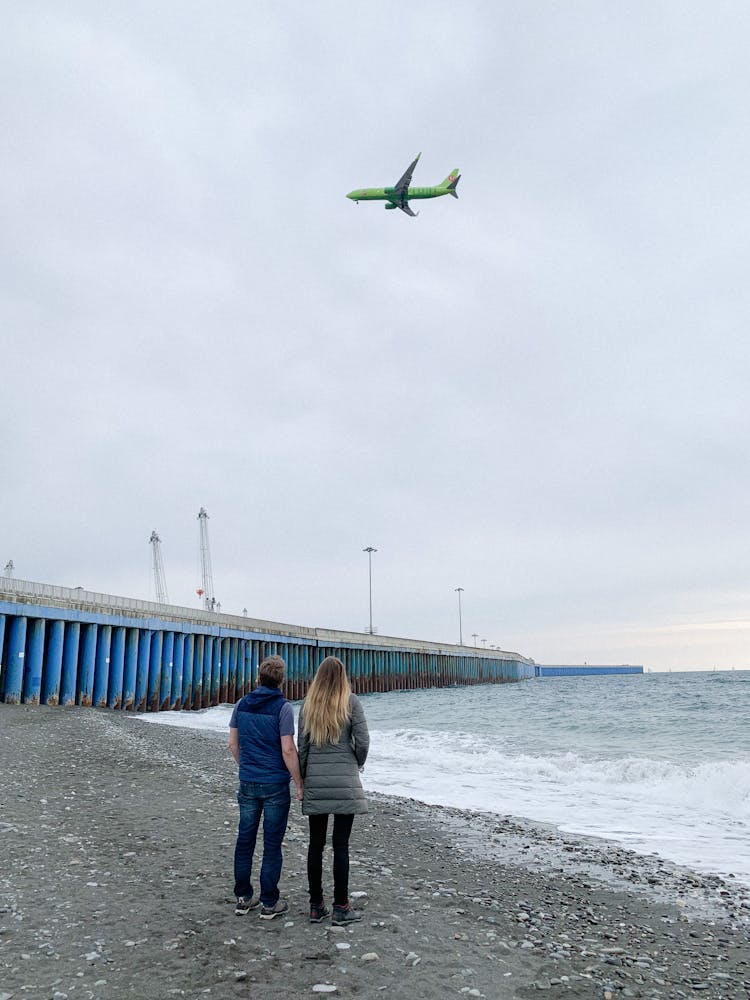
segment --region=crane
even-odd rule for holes
[[[196,590],[206,610],[213,611],[217,610],[217,603],[214,596],[212,567],[208,535],[207,521],[209,516],[205,508],[201,507],[198,514],[200,538],[201,587]]]
[[[151,534],[149,541],[152,546],[152,564],[155,588],[156,602],[162,604],[169,604],[164,567],[161,549],[161,538],[154,529]]]

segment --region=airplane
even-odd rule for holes
[[[390,210],[398,208],[411,217],[415,217],[419,214],[412,211],[409,205],[409,200],[434,198],[449,195],[458,198],[456,187],[460,177],[458,168],[454,169],[442,183],[436,186],[420,188],[410,188],[411,181],[414,170],[421,156],[420,152],[394,187],[357,189],[347,194],[347,198],[356,202],[373,200],[386,201],[385,209]]]

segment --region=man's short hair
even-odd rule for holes
[[[276,688],[280,687],[284,679],[285,673],[285,662],[281,656],[275,655],[266,658],[260,663],[258,675],[259,679],[259,684],[269,687]]]

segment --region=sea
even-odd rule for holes
[[[393,692],[361,696],[371,734],[371,750],[362,778],[366,789],[425,802],[524,818],[554,826],[565,832],[602,838],[644,854],[655,854],[701,872],[711,872],[750,885],[750,670],[540,678],[509,684]],[[146,721],[206,729],[224,740],[232,706],[223,706],[198,712],[168,712],[138,716]]]

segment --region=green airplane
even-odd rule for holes
[[[418,213],[413,212],[408,204],[410,199],[427,199],[450,195],[458,199],[456,187],[460,177],[458,168],[452,171],[442,183],[436,186],[420,188],[410,188],[411,181],[414,170],[420,158],[420,153],[394,187],[357,189],[351,192],[345,196],[354,202],[365,201],[386,201],[385,210],[399,209],[414,218]]]

